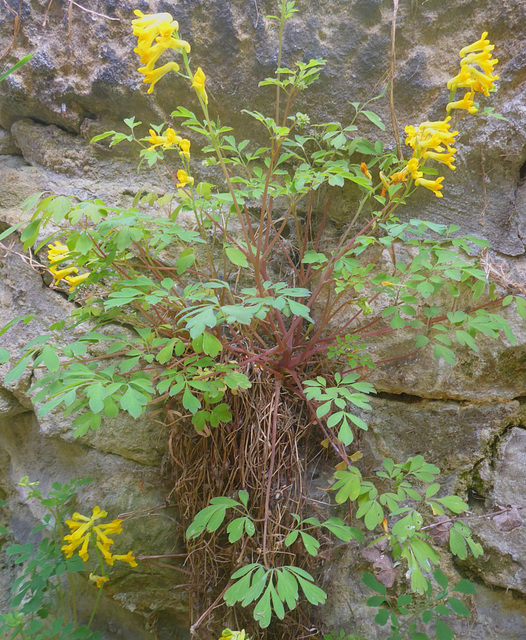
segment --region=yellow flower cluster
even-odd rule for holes
[[[456,150],[453,145],[458,131],[450,131],[450,118],[449,114],[444,120],[431,122],[425,121],[417,127],[411,126],[404,127],[407,137],[405,141],[413,150],[413,156],[404,169],[390,176],[391,183],[406,182],[409,173],[417,186],[423,186],[434,192],[437,197],[442,197],[441,189],[444,177],[439,177],[434,180],[423,179],[423,172],[418,170],[426,160],[430,159],[445,165],[451,170],[455,170],[454,157]],[[485,96],[489,95],[489,90],[493,88],[493,82],[499,78],[492,75],[494,67],[498,60],[492,59],[491,52],[494,48],[486,38],[488,34],[484,32],[479,40],[460,50],[461,64],[461,69],[459,74],[448,82],[447,87],[452,91],[452,98],[457,87],[465,87],[469,89],[462,99],[457,101],[450,101],[447,106],[447,114],[453,109],[464,109],[471,113],[478,112],[473,100],[475,92],[482,92]],[[482,71],[473,66],[474,64],[479,66]]]
[[[500,78],[492,75],[498,60],[492,58],[492,52],[494,48],[486,38],[488,33],[484,32],[479,40],[461,50],[459,54],[461,58],[460,71],[456,76],[448,81],[447,86],[453,93],[458,88],[469,88],[462,101],[448,103],[447,112],[454,108],[467,109],[470,113],[474,113],[478,110],[473,106],[473,97],[475,92],[482,92],[487,98],[490,90],[494,89],[494,82]],[[478,69],[472,65],[478,65]]]
[[[188,160],[190,157],[190,148],[191,144],[189,140],[180,137],[173,128],[168,127],[164,133],[164,135],[159,135],[152,129],[149,130],[150,137],[147,140],[153,149],[158,146],[161,146],[165,149],[173,148],[174,146],[178,146],[181,154]]]
[[[170,61],[155,69],[156,63],[161,55],[168,49],[172,49],[189,53],[191,48],[188,42],[178,38],[179,26],[170,13],[144,14],[139,10],[135,10],[136,19],[132,20],[133,34],[138,37],[138,43],[134,51],[138,54],[143,65],[137,70],[145,76],[143,82],[151,84],[147,92],[152,94],[154,85],[169,71],[179,72],[180,68],[176,62]],[[205,88],[206,76],[199,66],[193,77],[192,86],[201,100],[207,105],[208,97]]]
[[[233,631],[227,628],[228,629],[223,630],[222,634],[219,640],[250,640],[246,634],[245,630],[237,631]]]
[[[132,21],[134,35],[138,37],[138,44],[134,50],[138,55],[143,66],[137,70],[144,75],[143,82],[150,84],[148,93],[152,93],[154,85],[169,71],[179,72],[180,67],[176,62],[170,61],[155,69],[156,63],[161,55],[168,49],[190,52],[190,47],[189,43],[178,38],[178,32],[179,26],[169,13],[144,14],[139,10],[135,10],[134,14],[138,17]]]
[[[87,279],[90,274],[90,272],[74,276],[70,274],[78,274],[78,268],[74,266],[62,266],[64,261],[70,258],[71,252],[67,246],[56,240],[53,244],[49,244],[47,256],[51,266],[49,270],[54,278],[53,284],[57,284],[63,279],[70,285],[70,291],[72,291],[80,284]]]
[[[122,533],[122,520],[116,519],[109,523],[95,523],[101,519],[107,517],[107,512],[102,510],[99,506],[95,506],[90,517],[85,516],[79,513],[74,513],[71,520],[66,520],[66,525],[70,528],[70,533],[64,536],[65,545],[61,547],[67,558],[71,558],[74,552],[80,547],[78,554],[85,563],[89,558],[89,544],[92,539],[107,564],[113,566],[115,560],[126,562],[133,567],[138,566],[136,561],[131,551],[124,555],[112,554],[110,549],[114,542],[108,535]],[[97,576],[91,573],[89,577],[99,588],[109,579],[104,576]]]
[[[423,178],[423,173],[417,170],[422,160],[431,159],[443,164],[454,170],[454,154],[456,150],[453,146],[455,137],[459,131],[450,131],[450,123],[451,117],[447,116],[444,121],[425,121],[417,127],[411,126],[404,127],[407,134],[406,144],[413,148],[413,157],[409,162],[407,167],[417,186],[423,186],[433,191],[437,197],[442,197],[441,193],[443,177],[439,177],[435,180],[428,180]]]

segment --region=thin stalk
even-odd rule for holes
[[[103,584],[98,588],[98,593],[91,614],[87,627],[90,629],[96,613],[99,604],[102,596]],[[104,562],[100,552],[97,548],[95,549],[99,564],[101,574],[104,578],[106,576],[104,568]]]
[[[247,245],[247,250],[243,251],[248,259],[256,266],[257,262],[252,252],[251,248],[250,235],[247,229],[246,222],[242,213],[233,188],[229,173],[227,168],[220,148],[218,142],[216,133],[212,126],[207,105],[203,100],[199,94],[197,94],[198,99],[205,118],[206,125],[210,136],[210,140],[218,158],[229,191],[232,197],[233,203],[236,213],[238,219],[242,228],[244,239]],[[193,77],[190,67],[188,57],[184,49],[182,52],[185,69],[189,78]]]
[[[394,102],[394,82],[396,57],[395,53],[396,31],[396,22],[399,0],[393,0],[393,14],[391,28],[391,42],[390,65],[390,95],[389,104],[393,133],[396,141],[397,155],[399,160],[403,160],[399,131]]]
[[[262,545],[263,559],[265,566],[268,567],[267,554],[267,538],[269,514],[271,487],[274,471],[275,454],[277,435],[277,420],[281,391],[281,380],[275,379],[275,391],[274,404],[272,413],[271,436],[271,445],[270,460],[268,470],[267,484],[265,498],[263,534],[263,541]]]
[[[278,45],[277,68],[281,68],[282,51],[283,39],[283,34],[285,21],[286,5],[286,0],[282,0],[281,7],[279,36]],[[275,119],[276,125],[279,120],[280,98],[280,88],[279,83],[276,87],[276,112]]]

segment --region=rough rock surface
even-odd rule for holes
[[[133,9],[173,12],[192,47],[192,57],[206,71],[212,108],[226,124],[235,124],[241,138],[259,134],[250,119],[239,114],[240,108],[267,110],[273,98],[270,89],[257,90],[257,82],[273,73],[276,60],[276,28],[265,16],[277,10],[271,0],[123,0],[92,0],[87,11],[73,4],[69,24],[67,2],[36,0],[22,4],[21,34],[12,53],[18,58],[35,50],[32,62],[0,85],[0,230],[21,219],[20,202],[37,190],[106,200],[109,204],[126,206],[140,189],[161,192],[155,172],[135,172],[138,151],[123,143],[110,152],[104,144],[88,145],[90,137],[109,129],[125,130],[121,120],[133,114],[145,124],[166,121],[176,105],[195,106],[193,94],[179,82],[161,81],[149,97],[137,73],[130,24]],[[428,192],[418,193],[402,215],[459,224],[463,231],[490,239],[493,248],[508,260],[502,266],[513,280],[525,283],[526,201],[526,92],[524,54],[520,49],[524,29],[523,0],[471,0],[412,2],[401,2],[397,20],[397,77],[394,88],[400,126],[442,117],[447,99],[446,80],[457,72],[458,50],[488,30],[498,52],[499,91],[486,102],[509,120],[466,118],[462,121],[456,173],[448,173],[440,208]],[[488,342],[479,354],[463,353],[456,367],[437,362],[425,353],[377,370],[373,380],[381,394],[375,399],[370,438],[364,440],[371,467],[387,455],[399,459],[421,452],[446,471],[448,489],[467,490],[475,513],[501,505],[525,505],[526,488],[526,329],[510,315],[518,345]],[[44,489],[54,481],[90,475],[97,479],[81,493],[82,506],[104,505],[112,515],[134,512],[128,529],[136,554],[177,553],[179,531],[173,511],[162,508],[167,492],[160,469],[165,452],[165,434],[152,420],[113,420],[95,435],[73,441],[67,421],[54,413],[37,422],[25,379],[19,384],[0,390],[0,496],[8,501],[7,515],[15,538],[22,540],[41,515],[33,504],[26,508],[17,482],[24,474],[41,481]],[[320,57],[328,61],[319,83],[307,93],[296,109],[313,114],[313,121],[349,120],[353,113],[348,101],[364,101],[386,86],[392,3],[383,0],[303,0],[286,30],[283,64]],[[525,526],[505,533],[483,517],[473,525],[486,550],[482,562],[448,568],[452,579],[466,574],[481,583],[473,603],[474,619],[456,629],[462,640],[496,639],[523,640],[526,636],[526,603]],[[99,615],[107,639],[188,638],[183,591],[175,588],[181,575],[150,565],[140,573],[123,571]],[[36,269],[9,253],[0,259],[0,325],[19,315],[34,313],[38,319],[9,333],[10,346],[21,345],[70,312],[70,304],[60,294],[49,289]],[[326,572],[330,600],[322,613],[326,625],[380,640],[363,601],[369,596],[358,577],[364,567],[351,549],[338,554]],[[6,0],[0,7],[0,52],[11,42],[13,15],[4,6],[18,7],[18,0]],[[353,192],[336,199],[335,224],[353,209]],[[12,567],[3,563],[0,575],[0,606],[4,606]],[[367,121],[359,123],[362,135],[379,136],[392,146],[389,127],[384,135]],[[390,121],[386,100],[373,103],[386,124]],[[403,345],[387,345],[402,354]]]

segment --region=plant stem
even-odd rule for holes
[[[268,470],[267,484],[265,498],[264,518],[263,537],[262,549],[263,553],[263,560],[266,567],[268,567],[267,554],[267,539],[269,512],[270,498],[274,468],[276,443],[277,439],[277,420],[281,391],[281,380],[275,379],[275,391],[274,404],[272,413],[271,436],[271,445],[270,460]]]

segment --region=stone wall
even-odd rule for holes
[[[35,191],[103,198],[108,204],[127,205],[139,189],[161,190],[154,171],[135,172],[137,152],[123,145],[110,152],[103,144],[88,145],[90,137],[108,129],[123,130],[122,119],[132,114],[145,123],[161,123],[177,105],[193,105],[193,96],[179,83],[163,79],[149,97],[137,71],[130,24],[133,9],[171,11],[209,80],[212,111],[247,135],[253,134],[251,121],[238,113],[241,108],[264,110],[273,100],[269,87],[258,91],[256,82],[273,73],[276,57],[276,32],[265,16],[275,11],[274,2],[258,0],[91,1],[88,12],[74,5],[69,23],[67,1],[22,0],[22,30],[14,51],[18,57],[35,50],[32,62],[0,85],[0,230],[20,219],[20,202]],[[441,118],[447,101],[446,80],[457,72],[458,50],[488,29],[499,60],[499,90],[488,102],[508,119],[476,118],[462,120],[456,173],[449,173],[440,206],[428,192],[418,194],[402,215],[459,224],[464,231],[489,239],[494,247],[493,264],[516,282],[525,282],[526,192],[524,169],[526,154],[524,52],[519,51],[524,32],[523,0],[401,0],[398,15],[395,97],[400,125]],[[386,455],[399,459],[419,453],[445,470],[448,488],[465,494],[475,515],[499,505],[526,504],[526,329],[510,315],[518,345],[488,342],[479,353],[462,353],[455,368],[424,355],[377,370],[373,379],[378,391],[366,451],[372,466]],[[6,514],[15,537],[23,541],[40,516],[36,505],[23,506],[23,493],[16,483],[23,476],[41,480],[44,490],[54,481],[91,475],[97,481],[82,492],[82,504],[102,504],[113,515],[134,512],[130,525],[136,553],[146,555],[176,554],[180,547],[176,513],[164,505],[169,488],[163,466],[166,456],[166,435],[154,419],[110,421],[94,436],[73,440],[67,421],[54,413],[38,421],[27,393],[28,379],[0,390],[0,495],[9,501]],[[320,122],[352,116],[348,101],[365,100],[384,88],[388,71],[391,4],[388,0],[302,0],[286,31],[285,64],[320,56],[329,61],[319,83],[307,93],[298,110],[313,112]],[[480,588],[473,604],[474,618],[457,629],[462,640],[490,638],[522,639],[526,637],[526,527],[503,533],[482,517],[472,523],[486,553],[477,563],[448,564],[449,574],[469,576]],[[100,619],[108,639],[188,638],[182,574],[149,564],[147,569],[120,574],[109,590]],[[0,252],[0,325],[18,315],[34,313],[38,320],[8,334],[10,345],[22,344],[68,313],[71,303],[47,287],[41,274],[15,254]],[[371,626],[359,573],[364,567],[353,548],[345,547],[325,572],[330,599],[323,613],[326,625],[380,639],[385,637]],[[13,16],[0,3],[0,51],[9,44]],[[0,575],[0,605],[4,605],[14,568],[5,560]],[[334,224],[349,213],[353,194],[339,198]],[[386,100],[374,104],[386,123],[390,123]],[[365,121],[363,133],[377,135]],[[390,145],[389,127],[383,138]],[[16,9],[19,0],[7,0]]]

